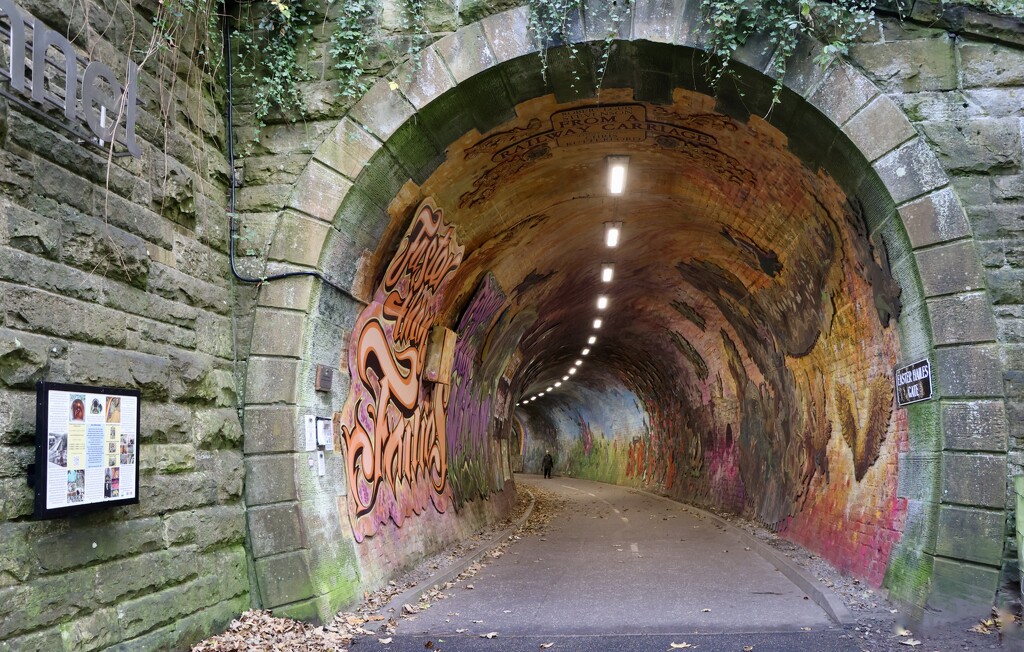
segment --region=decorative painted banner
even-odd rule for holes
[[[444,512],[449,504],[446,417],[449,390],[446,384],[425,383],[421,376],[429,330],[439,312],[438,304],[445,285],[462,262],[465,249],[458,243],[454,228],[444,222],[442,211],[434,208],[430,199],[421,205],[371,302],[357,318],[349,350],[349,367],[353,385],[344,410],[335,417],[341,437],[347,474],[349,518],[357,542],[376,533],[389,520],[400,527],[407,516],[421,513],[431,502],[438,512]]]
[[[554,112],[546,125],[536,118],[523,127],[518,127],[489,136],[465,152],[467,159],[488,154],[494,166],[489,168],[475,181],[473,189],[460,198],[459,208],[473,207],[491,198],[499,186],[539,162],[552,157],[552,148],[612,142],[625,143],[638,143],[646,141],[695,161],[730,182],[749,185],[756,182],[753,172],[742,166],[738,160],[718,149],[718,138],[700,128],[712,127],[734,131],[736,127],[728,117],[712,114],[681,115],[665,107],[650,107],[635,103],[584,107]]]

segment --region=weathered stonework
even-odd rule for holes
[[[0,438],[8,461],[0,471],[0,649],[80,650],[185,646],[220,628],[249,603],[240,445],[241,436],[233,374],[232,294],[227,270],[223,157],[218,151],[225,132],[220,110],[196,76],[193,50],[172,50],[149,61],[140,71],[139,132],[142,158],[115,158],[68,138],[49,124],[3,102],[0,154],[5,169],[0,202]],[[33,497],[24,480],[28,463],[33,462],[34,383],[41,380],[114,385],[142,391],[140,505],[77,518],[32,522]],[[68,13],[61,3],[32,3],[28,8],[58,32],[72,34],[75,45],[118,71],[148,37],[151,22],[125,5],[109,13],[91,1]],[[110,22],[104,26],[85,21],[85,10]],[[158,91],[173,85],[173,95]]]
[[[382,57],[369,91],[352,106],[335,98],[324,29],[313,39],[305,120],[270,125],[238,168],[239,269],[254,275],[300,270],[320,273],[246,287],[233,282],[229,265],[223,88],[200,88],[191,50],[152,60],[140,78],[142,158],[112,161],[8,105],[0,116],[0,649],[183,649],[253,604],[306,619],[325,619],[424,554],[505,513],[514,493],[500,465],[506,432],[487,440],[488,467],[467,475],[488,499],[468,500],[458,514],[426,512],[356,544],[349,523],[345,454],[340,444],[325,451],[326,473],[320,477],[304,442],[304,415],[330,418],[343,410],[352,382],[346,362],[353,332],[406,228],[422,187],[468,189],[469,178],[454,175],[430,181],[467,134],[485,134],[516,119],[524,101],[570,102],[593,96],[594,70],[583,70],[581,88],[569,88],[576,71],[561,49],[550,53],[550,86],[542,81],[526,9],[501,2],[432,3],[428,18],[439,40],[393,72]],[[728,115],[768,140],[777,132],[810,169],[834,179],[862,202],[874,252],[886,251],[904,308],[897,325],[902,354],[932,360],[938,400],[899,412],[907,450],[893,448],[869,485],[892,496],[900,517],[882,526],[868,515],[851,523],[879,541],[856,550],[871,560],[862,568],[918,613],[983,607],[1019,579],[1010,477],[1024,472],[1024,165],[1021,24],[948,14],[919,1],[909,21],[885,17],[851,52],[850,61],[824,70],[811,60],[821,44],[805,42],[785,78],[784,100],[765,121],[772,54],[755,41],[736,53],[750,95],[710,97],[696,65],[702,40],[698,2],[639,0],[619,31],[602,92],[629,91],[619,99],[666,107],[680,89],[708,99],[693,110]],[[143,397],[141,505],[63,522],[28,522],[33,499],[23,480],[34,437],[34,383],[40,380],[101,383],[140,389]],[[90,25],[78,38],[120,65],[129,49],[109,35],[151,29],[148,17],[117,8],[109,32]],[[641,472],[631,447],[632,473],[600,477],[665,491],[664,478],[680,470],[691,450],[674,451]],[[59,3],[32,4],[52,28],[76,34],[85,17]],[[604,40],[608,17],[590,12],[571,26],[572,40]],[[552,428],[585,446],[581,427],[568,417],[547,422],[531,415],[522,434]],[[378,27],[383,41],[402,43],[400,3],[387,1]],[[474,237],[499,216],[487,203],[461,225]],[[686,321],[690,367],[708,349],[694,321]],[[643,422],[626,410],[610,427],[644,440]],[[719,480],[710,493],[722,506],[743,504],[731,485]],[[313,390],[317,363],[334,369],[331,392]],[[250,136],[243,86],[235,135]],[[445,307],[449,327],[457,325],[453,298]]]

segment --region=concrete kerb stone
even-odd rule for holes
[[[857,147],[869,162],[873,162],[897,148],[917,135],[916,131],[900,108],[888,96],[882,95],[876,97],[852,116],[842,127],[843,131]]]
[[[482,26],[476,22],[440,39],[433,47],[447,65],[449,71],[457,83],[461,83],[475,75],[496,66],[496,59],[491,49]]]
[[[633,39],[665,43],[677,43],[680,18],[685,15],[686,3],[678,0],[638,0],[635,4],[632,12],[633,32]]]
[[[837,126],[845,125],[852,117],[879,95],[879,90],[873,83],[847,63],[842,63],[831,68],[816,91],[807,98],[810,103],[817,108]]]
[[[835,622],[841,626],[852,625],[857,621],[838,596],[822,587],[810,573],[770,548],[767,544],[751,536],[728,521],[710,512],[667,496],[650,492],[645,493],[698,512],[721,526],[735,536],[783,574],[788,579],[795,584]]]
[[[513,524],[469,552],[442,572],[434,575],[392,598],[388,603],[378,610],[379,615],[384,615],[385,619],[374,626],[378,632],[387,624],[387,614],[392,613],[401,615],[404,604],[414,604],[425,594],[435,586],[442,586],[446,583],[452,581],[464,572],[467,568],[481,559],[484,555],[498,547],[518,530],[529,519],[535,504],[535,496],[524,488],[530,495],[531,500],[523,515],[516,520]]]

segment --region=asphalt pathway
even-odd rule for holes
[[[740,650],[752,644],[758,652],[773,650],[836,650],[859,649],[827,615],[794,584],[740,540],[735,533],[687,506],[621,487],[561,477],[545,480],[535,476],[516,476],[520,485],[540,487],[566,500],[565,507],[543,534],[527,536],[511,545],[500,558],[489,560],[475,577],[461,581],[446,592],[450,597],[417,614],[414,620],[402,619],[389,649],[424,649],[425,641],[447,650],[537,650],[541,643],[556,642],[552,650],[631,650],[670,649],[670,644],[688,642],[706,650]],[[489,632],[498,632],[493,640],[479,638]]]

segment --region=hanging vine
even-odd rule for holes
[[[294,122],[304,111],[300,84],[312,78],[311,74],[300,62],[299,50],[314,34],[313,20],[314,12],[300,0],[271,0],[269,8],[257,19],[255,30],[235,31],[234,38],[238,51],[235,73],[239,79],[249,81],[252,92],[253,120],[258,129],[264,128],[270,115],[276,110],[286,119]],[[257,132],[256,143],[260,139]]]
[[[243,13],[234,37],[238,54],[235,72],[251,91],[252,123],[260,130],[273,118],[293,121],[304,113],[301,84],[312,77],[300,54],[313,41],[316,12],[336,16],[325,19],[329,42],[325,50],[337,75],[338,96],[352,100],[366,92],[370,78],[367,61],[372,50],[387,50],[378,25],[382,0],[268,0],[264,3],[240,3]],[[847,54],[851,45],[875,20],[875,0],[701,0],[710,70],[709,78],[715,89],[731,74],[730,58],[755,35],[763,35],[772,54],[771,69],[776,79],[773,100],[777,102],[787,65],[804,35],[823,43],[815,61],[823,66]],[[634,0],[590,2],[583,0],[526,0],[530,28],[538,45],[542,78],[548,83],[550,49],[564,45],[569,61],[569,87],[579,91],[584,76],[583,47],[574,31],[582,24],[607,26],[594,57],[595,89],[600,92],[621,27],[633,8]],[[202,14],[214,22],[207,26],[215,34],[218,0],[163,0],[153,22],[162,48],[172,48],[189,16]],[[407,39],[406,55],[418,67],[420,48],[432,39],[426,14],[426,0],[393,0],[402,17],[400,39]],[[1024,15],[1024,0],[948,0],[950,4],[974,5],[990,12]]]
[[[334,63],[333,68],[338,71],[338,90],[341,97],[354,98],[366,93],[367,85],[364,79],[366,72],[364,68],[371,39],[366,26],[374,12],[374,0],[345,0],[345,6],[338,19],[334,30],[331,35],[330,46],[328,51]]]
[[[801,37],[805,35],[820,41],[824,45],[814,61],[824,67],[839,57],[847,55],[851,44],[875,21],[875,0],[748,0],[741,2],[734,0],[701,0],[708,36],[707,49],[711,57],[711,80],[713,88],[717,89],[724,78],[731,72],[730,63],[733,53],[745,44],[750,37],[756,34],[763,34],[767,37],[769,50],[774,52],[771,65],[776,78],[773,90],[773,103],[778,101],[788,63],[795,51]]]

